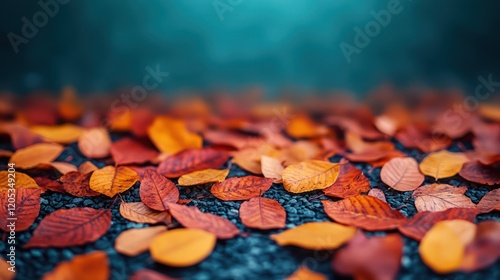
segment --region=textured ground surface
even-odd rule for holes
[[[195,205],[203,211],[223,216],[238,226],[241,231],[248,234],[247,238],[239,236],[232,239],[218,242],[213,253],[204,261],[197,265],[182,269],[163,266],[153,262],[147,253],[131,258],[117,253],[114,249],[114,240],[123,231],[127,229],[147,226],[127,221],[119,215],[119,202],[112,205],[114,200],[103,196],[84,198],[78,198],[68,195],[48,191],[42,195],[40,215],[29,230],[17,234],[18,247],[16,264],[18,272],[16,279],[40,279],[43,274],[53,269],[59,262],[70,259],[76,255],[95,250],[102,250],[107,252],[112,270],[111,279],[126,279],[135,271],[142,268],[151,268],[173,277],[188,279],[283,279],[304,263],[314,270],[326,274],[332,279],[344,279],[346,278],[332,273],[330,266],[332,252],[322,251],[313,252],[293,247],[280,247],[267,236],[282,230],[261,231],[244,228],[238,216],[238,210],[241,202],[221,202],[210,194],[208,186],[191,188],[181,188],[181,198],[194,200],[188,205]],[[37,249],[25,250],[21,248],[31,237],[34,230],[43,217],[56,210],[78,207],[108,208],[112,206],[112,226],[105,235],[94,243],[60,249]],[[287,213],[287,228],[313,221],[323,221],[328,220],[320,201],[328,197],[316,197],[322,193],[318,191],[297,195],[287,193],[281,184],[275,184],[263,195],[281,202]],[[500,279],[500,261],[486,269],[470,274],[458,273],[441,276],[434,273],[422,263],[418,253],[418,242],[404,237],[405,247],[398,279]],[[370,171],[370,167],[359,163],[358,167],[362,169],[370,180],[372,188],[378,188],[384,191],[388,202],[393,208],[399,208],[404,215],[412,217],[416,212],[410,192],[399,192],[389,189],[379,178],[380,167]],[[492,188],[470,183],[457,176],[447,179],[443,179],[438,182],[454,185],[468,186],[467,196],[476,204]],[[77,150],[76,145],[70,145],[58,160],[66,159],[70,154],[73,158],[71,163],[78,165],[86,160]],[[121,195],[126,202],[139,201],[139,183]],[[489,219],[500,220],[500,212],[478,215],[477,221]],[[229,177],[241,176],[248,174],[233,164]],[[423,154],[413,151],[404,151],[419,161],[423,158]],[[0,242],[0,252],[3,257],[7,252],[5,242]],[[7,161],[0,162],[0,169],[5,170]],[[105,163],[94,161],[97,166],[102,167]],[[428,178],[426,184],[434,181]],[[338,156],[331,161],[339,161]],[[195,199],[201,195],[205,196],[200,199]],[[452,150],[458,151],[455,146]]]

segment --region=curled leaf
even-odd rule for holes
[[[477,205],[478,211],[481,213],[487,213],[496,210],[496,211],[500,211],[500,189],[496,189],[487,193],[480,201]]]

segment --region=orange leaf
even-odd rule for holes
[[[132,187],[138,180],[139,178],[136,172],[128,167],[120,166],[116,168],[112,166],[107,166],[103,168],[95,171],[91,174],[90,183],[90,188],[94,191],[98,192],[107,196],[112,197],[117,194],[125,191]]]
[[[16,163],[16,168],[29,169],[35,167],[41,163],[49,163],[55,160],[61,153],[64,149],[62,145],[47,143],[40,143],[21,149],[17,150],[10,159],[10,162]]]
[[[226,178],[229,173],[229,169],[218,170],[220,169],[204,169],[206,170],[195,171],[181,176],[178,180],[178,184],[181,186],[188,186],[201,185],[209,183],[217,183],[222,182]]]
[[[473,222],[475,218],[478,213],[476,209],[466,208],[451,208],[444,211],[436,212],[432,212],[428,211],[420,212],[414,215],[412,219],[407,223],[398,227],[398,230],[403,234],[418,241],[420,241],[425,234],[433,225],[440,221],[447,220],[462,219],[468,221]]]
[[[202,138],[198,135],[189,131],[184,121],[174,119],[167,117],[157,117],[148,129],[148,133],[149,137],[154,144],[161,152],[169,154],[175,154],[184,150],[200,148],[202,147]]]
[[[487,193],[480,201],[477,205],[477,207],[479,211],[479,213],[487,213],[496,210],[496,211],[500,211],[500,189],[496,189]]]
[[[396,190],[401,191],[410,191],[414,190],[420,186],[424,181],[425,177],[420,173],[418,168],[418,164],[415,159],[408,157],[404,158],[394,158],[389,161],[385,164],[381,170],[380,176],[382,181],[389,186]]]
[[[43,125],[31,127],[32,132],[42,136],[46,142],[52,142],[62,144],[68,144],[77,141],[83,131],[81,127],[70,124],[62,124],[64,125],[42,126]]]
[[[255,197],[241,204],[240,209],[240,218],[245,226],[252,228],[256,228],[266,230],[268,229],[283,228],[285,227],[286,217],[286,213],[282,206],[275,200],[267,198],[259,197]]]
[[[67,121],[75,121],[83,114],[84,110],[84,103],[80,100],[78,98],[74,88],[70,87],[65,87],[61,93],[61,99],[58,105],[58,113],[61,117],[63,119]]]
[[[442,211],[451,208],[474,208],[477,206],[466,196],[464,194],[467,189],[466,187],[456,187],[445,184],[432,184],[430,185],[422,186],[414,191],[412,195],[415,199],[415,205],[418,211]]]
[[[274,147],[268,144],[266,144],[255,147],[246,148],[235,153],[233,158],[232,163],[236,164],[243,169],[254,174],[258,174],[258,175],[262,174],[261,156],[265,155],[267,156],[276,157],[279,155],[279,151]]]
[[[353,238],[334,256],[332,264],[333,269],[341,274],[350,275],[357,279],[395,279],[400,266],[401,259],[403,252],[403,240],[398,234],[391,234],[384,236],[379,236],[367,238],[365,234],[358,232],[358,234]]]
[[[142,269],[135,271],[135,273],[128,279],[131,280],[175,280],[178,278],[172,278],[158,272],[148,269]]]
[[[146,170],[140,186],[140,197],[142,202],[152,209],[160,211],[164,211],[168,209],[167,203],[172,202],[174,203],[178,201],[179,197],[179,192],[177,188],[174,183],[163,176],[154,171],[150,170]]]
[[[306,265],[303,265],[297,269],[294,273],[286,278],[286,280],[327,280],[328,278],[324,275],[323,274],[312,271],[305,266]]]
[[[340,169],[338,177],[334,184],[327,188],[322,191],[327,195],[333,197],[344,198],[346,197],[358,195],[362,193],[370,191],[370,184],[367,178],[363,174],[363,172],[358,169],[353,165],[348,163],[340,164]]]
[[[138,228],[130,229],[123,232],[116,238],[115,245],[115,250],[120,253],[131,257],[136,256],[143,253],[147,251],[153,238],[160,233],[166,231],[168,227],[162,226],[154,226],[156,227]]]
[[[324,189],[332,185],[337,179],[340,170],[339,164],[316,160],[310,160],[294,165],[290,165],[284,169],[283,174],[282,173],[284,188],[288,191],[294,193],[300,193],[320,189]]]
[[[16,275],[15,268],[12,267],[7,261],[0,257],[0,279],[5,280],[12,280],[14,279]]]
[[[92,173],[83,174],[77,171],[73,171],[65,174],[58,180],[63,183],[63,187],[66,192],[70,194],[78,197],[91,196],[96,196],[100,193],[93,191],[90,187],[90,180]]]
[[[16,171],[15,173],[9,173],[7,170],[3,170],[5,171],[0,171],[0,191],[9,189],[9,178],[14,179],[15,179],[15,188],[23,188],[38,189],[39,187],[35,180],[33,179],[29,176],[24,173]],[[14,174],[15,177],[12,177],[13,175],[8,175],[10,174]]]
[[[407,222],[406,217],[396,210],[391,209],[389,205],[375,197],[363,195],[356,196],[352,196],[336,202],[324,200],[322,201],[326,214],[332,219],[338,222],[349,225],[356,226],[369,231],[385,230],[394,229]]]
[[[210,255],[214,248],[216,243],[216,236],[212,233],[197,229],[174,229],[157,235],[152,241],[150,245],[150,251],[152,259],[161,264],[178,267],[184,267],[193,265],[200,262]]]
[[[159,154],[154,150],[146,146],[139,142],[130,138],[124,138],[112,143],[110,149],[111,154],[116,165],[141,164],[148,162],[155,158]]]
[[[78,140],[78,147],[82,154],[89,158],[103,158],[108,156],[110,152],[111,140],[110,136],[105,128],[91,128],[93,129],[84,130],[80,136]]]
[[[284,169],[280,161],[279,160],[268,156],[262,155],[261,158],[261,171],[265,178],[273,178],[275,183],[281,183],[282,181],[282,173]]]
[[[42,247],[63,247],[80,245],[95,241],[105,234],[109,228],[111,223],[111,214],[110,210],[98,210],[91,208],[86,207],[82,208],[61,209],[51,213],[44,218],[35,230],[31,239],[23,248]]]
[[[342,225],[330,222],[310,222],[298,226],[294,228],[286,230],[278,234],[269,236],[281,246],[292,245],[306,249],[313,250],[323,250],[336,249],[352,238],[356,232],[356,228]]]
[[[258,197],[269,189],[272,185],[273,179],[253,176],[245,176],[243,177],[236,177],[230,178],[220,183],[213,185],[211,189],[211,193],[216,197],[222,200],[228,201],[231,200],[245,200],[249,199],[253,197]]]
[[[426,157],[422,161],[419,166],[421,172],[426,175],[433,177],[436,179],[447,178],[456,175],[461,169],[463,164],[469,160],[463,153],[452,153],[444,150],[437,152],[431,153]]]
[[[151,209],[141,202],[133,202],[129,203],[123,202],[120,205],[120,213],[124,218],[133,222],[140,223],[146,223],[151,224],[162,223],[162,222],[166,223],[168,217],[168,213],[156,211]]]
[[[168,178],[176,178],[189,173],[210,168],[220,168],[228,160],[229,156],[227,153],[208,148],[206,149],[202,149],[188,150],[174,155],[167,158],[161,162],[158,168],[158,172]]]
[[[306,115],[299,115],[292,118],[288,123],[286,127],[286,131],[291,137],[298,138],[309,138],[318,137],[324,135],[328,133],[328,128],[317,124],[310,118]]]
[[[187,228],[200,229],[215,234],[217,238],[224,239],[228,239],[233,237],[239,233],[237,227],[228,220],[222,217],[208,213],[204,213],[200,211],[197,207],[190,207],[182,205],[177,204],[169,203],[169,210],[173,217],[182,225]]]
[[[108,280],[110,273],[108,258],[104,251],[95,251],[80,256],[76,256],[71,260],[58,264],[54,270],[45,274],[42,280],[60,280],[64,279],[79,280]]]
[[[500,165],[484,165],[476,161],[472,162],[465,163],[459,173],[460,176],[469,181],[481,184],[492,185],[500,184]]]
[[[467,246],[465,250],[465,255],[461,265],[460,270],[467,272],[470,272],[485,268],[493,264],[500,256],[499,250],[500,246],[500,222],[496,221],[486,221],[478,224],[474,238]]]
[[[6,190],[0,192],[0,228],[5,232],[11,231],[8,225],[13,221],[8,218],[15,218],[15,231],[22,231],[28,229],[33,223],[38,216],[40,209],[40,189],[26,188],[20,187],[22,188],[17,188],[15,195],[15,202],[9,201],[9,194],[12,198],[13,193]],[[11,215],[11,210],[15,211],[15,216]]]
[[[78,171],[85,174],[88,173],[92,172],[98,169],[92,162],[88,161],[85,162],[84,162],[78,167]]]

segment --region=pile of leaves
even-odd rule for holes
[[[199,200],[209,195],[223,201],[240,201],[239,218],[245,227],[262,231],[279,230],[268,237],[286,250],[289,245],[313,251],[326,250],[333,252],[331,270],[360,279],[395,279],[400,268],[404,245],[402,235],[420,242],[419,253],[423,262],[436,273],[473,272],[494,264],[500,256],[500,223],[498,219],[478,222],[477,216],[500,210],[500,108],[487,104],[450,122],[449,110],[461,96],[438,98],[432,92],[414,99],[380,92],[367,99],[370,106],[339,96],[317,100],[311,97],[299,107],[293,102],[263,102],[251,95],[237,97],[221,96],[207,100],[193,96],[168,103],[154,95],[136,107],[117,106],[114,97],[93,96],[81,101],[71,88],[66,88],[58,100],[42,94],[19,100],[11,96],[2,96],[0,134],[2,143],[0,181],[0,228],[5,238],[8,233],[8,163],[14,163],[16,170],[16,231],[30,230],[40,211],[42,197],[48,193],[57,192],[77,197],[101,196],[118,203],[121,216],[130,221],[152,226],[125,230],[115,239],[115,251],[130,257],[149,252],[151,259],[168,267],[189,267],[205,260],[222,240],[247,237],[229,219],[199,210],[189,199],[181,199],[179,189],[203,186],[209,193],[199,193]],[[71,247],[95,242],[107,232],[112,224],[111,210],[91,206],[57,209],[43,218],[34,230],[31,239],[19,249]],[[278,200],[262,196],[274,185],[298,196],[315,191],[322,192],[312,199],[320,199],[330,221],[308,222],[291,228],[286,225],[287,213]],[[110,275],[109,260],[104,250],[77,256],[44,275],[44,279],[108,279]],[[411,217],[388,205],[384,193],[390,190],[401,192],[419,212]],[[456,176],[488,188],[488,193],[476,204],[466,194],[468,186],[455,186],[441,181]],[[325,275],[313,271],[303,264],[287,279],[327,279]],[[153,270],[143,269],[135,272],[130,279],[172,279]],[[370,173],[379,170],[383,185],[372,185],[365,174],[357,167],[361,164],[370,165]],[[77,165],[71,164],[71,158],[60,158],[63,151],[73,147],[88,160]],[[140,188],[136,202],[124,202],[120,194],[132,188]],[[231,166],[237,166],[252,175],[228,178]],[[422,158],[410,157],[401,150],[418,150],[426,155]],[[14,275],[1,271],[0,276],[11,279]]]

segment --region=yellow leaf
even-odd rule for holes
[[[36,134],[41,135],[45,141],[63,144],[68,144],[77,141],[83,131],[81,127],[76,126],[72,124],[62,124],[64,125],[44,126],[46,125],[35,126],[31,128],[31,131]]]
[[[103,194],[109,197],[112,197],[117,194],[123,192],[127,190],[135,184],[139,178],[138,174],[132,169],[124,166],[119,166],[117,169],[113,166],[107,166],[103,168],[95,171],[94,171],[90,179],[90,188],[95,191]]]
[[[188,130],[185,122],[181,120],[178,120],[167,117],[157,117],[148,129],[148,136],[157,148],[164,153],[174,154],[187,149],[202,148],[202,137]]]
[[[206,170],[196,171],[183,175],[178,179],[178,184],[181,186],[191,186],[204,184],[209,183],[215,183],[222,182],[226,178],[229,173],[228,169],[221,170],[215,169],[204,169]]]
[[[41,163],[49,163],[55,160],[60,154],[64,150],[63,146],[57,144],[47,143],[38,143],[40,144],[35,144],[22,149],[17,150],[10,159],[10,162],[15,163],[16,168],[27,169],[32,168],[36,166]]]
[[[215,246],[216,240],[216,236],[212,233],[197,229],[180,228],[182,229],[178,229],[170,230],[156,236],[150,244],[150,251],[152,259],[162,264],[171,266],[182,267],[193,265],[198,263],[205,259],[212,251]]]
[[[465,162],[469,161],[465,154],[461,153],[454,153],[445,150],[431,153],[426,157],[425,157],[419,166],[421,172],[426,175],[433,177],[436,179],[447,178],[456,175],[460,170]]]
[[[297,269],[293,274],[286,278],[286,280],[326,280],[328,279],[325,275],[310,270],[307,266],[303,265]]]
[[[115,247],[116,251],[122,254],[129,256],[136,256],[143,253],[147,251],[154,237],[160,233],[167,230],[167,226],[154,226],[156,227],[138,228],[130,229],[123,232],[117,237],[115,243]]]
[[[29,176],[21,172],[16,171],[15,174],[15,188],[39,188],[39,187],[34,179],[33,179]],[[0,171],[0,191],[9,189],[9,173],[6,169],[5,171]],[[14,178],[11,175],[10,178]]]
[[[337,248],[349,240],[355,235],[356,231],[355,227],[346,226],[331,222],[310,222],[271,236],[272,239],[282,246],[288,245],[292,245],[311,250],[325,250]]]
[[[298,164],[290,165],[284,169],[282,175],[284,187],[288,191],[294,193],[300,193],[320,189],[324,189],[332,185],[337,179],[339,173],[340,167],[338,163],[332,163],[324,161],[314,160],[310,160]]]

